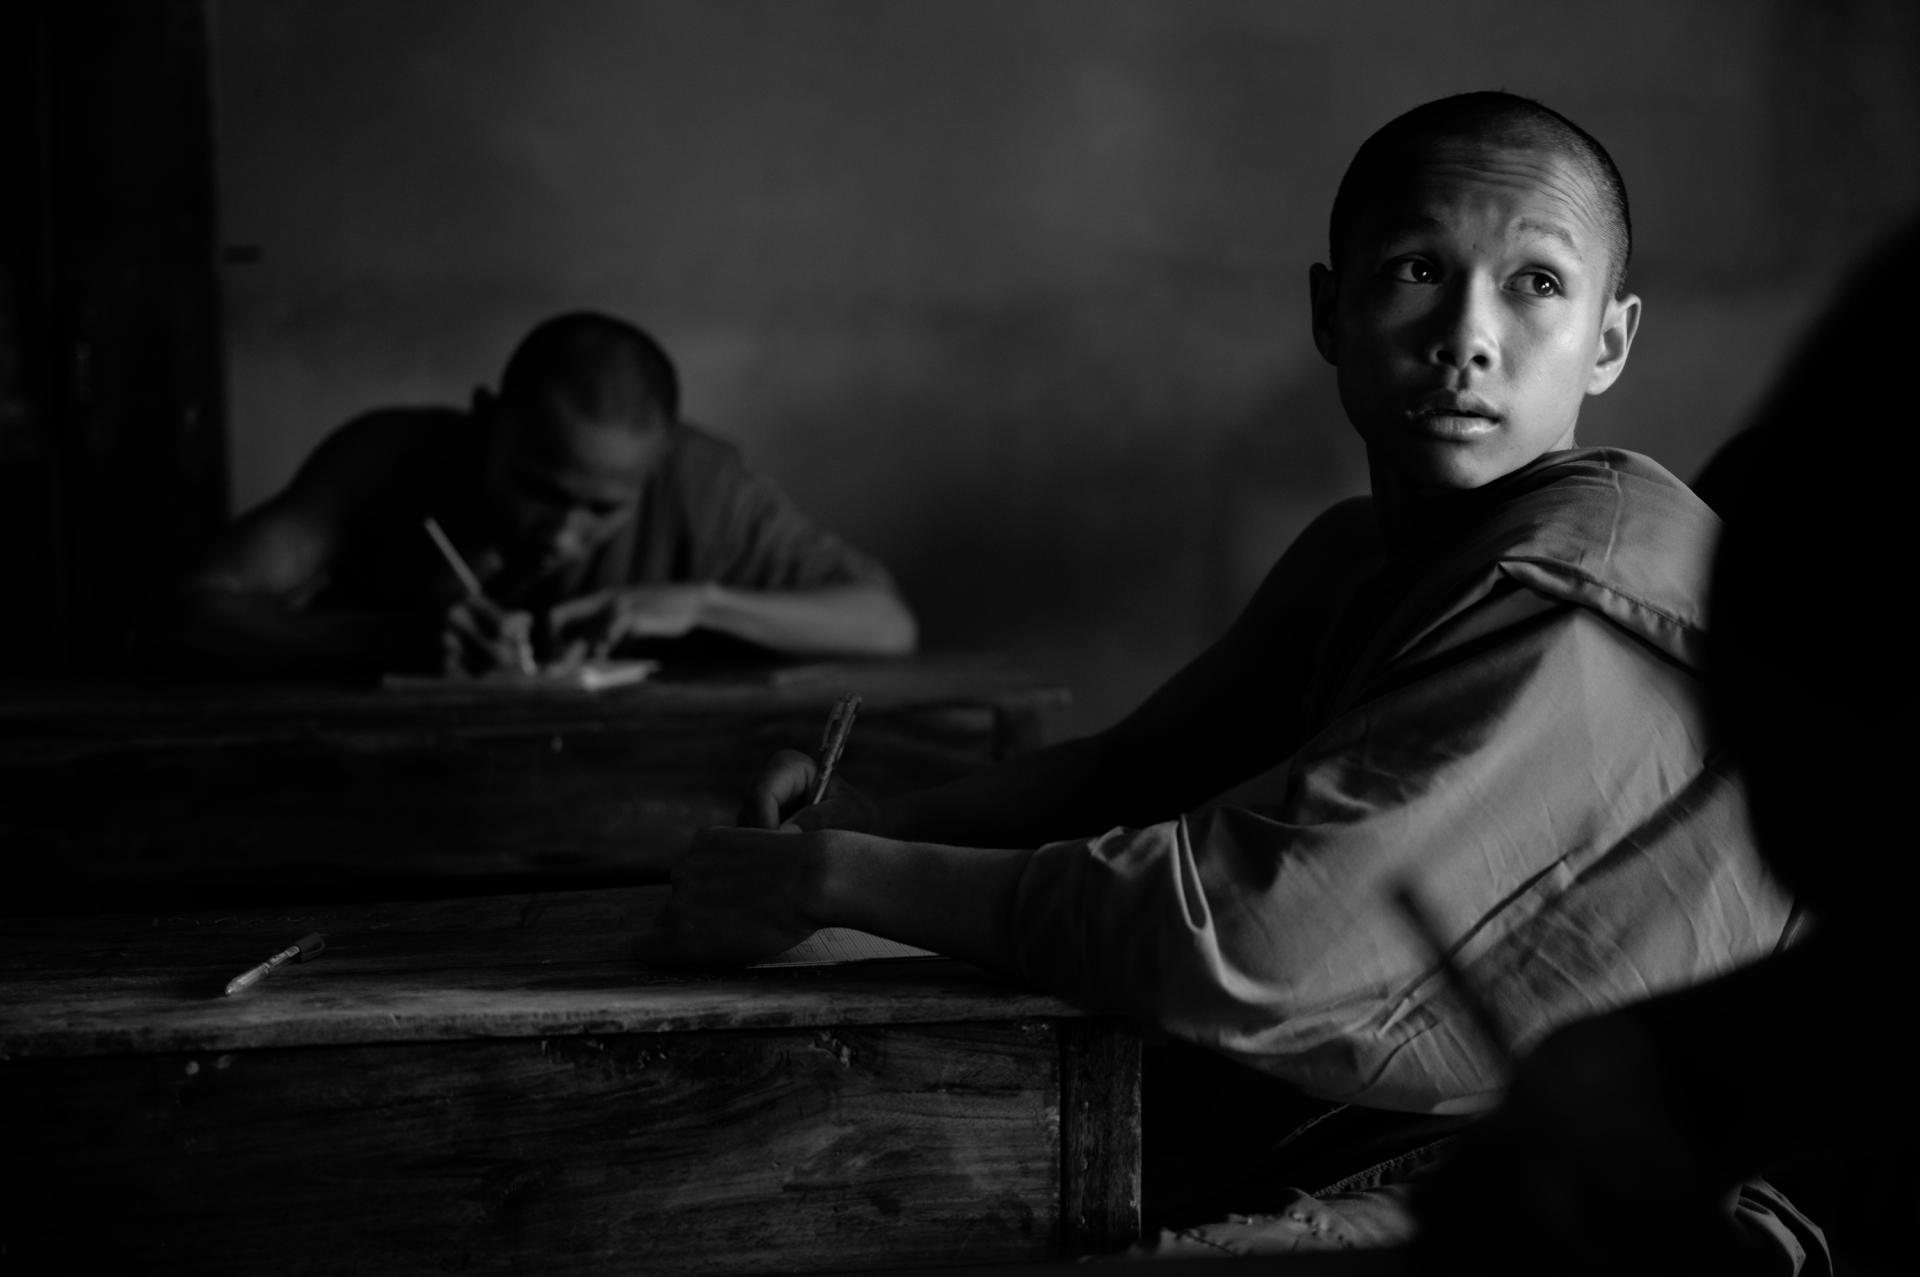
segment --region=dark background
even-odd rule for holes
[[[153,507],[120,536],[159,562],[204,539],[210,501],[220,515],[268,496],[327,429],[368,405],[465,401],[533,322],[559,308],[604,307],[651,327],[681,361],[689,416],[734,439],[818,516],[890,562],[922,616],[929,645],[1005,648],[1074,686],[1080,706],[1062,726],[1093,727],[1122,710],[1225,625],[1286,541],[1325,503],[1365,488],[1364,464],[1307,334],[1305,267],[1324,255],[1325,210],[1354,146],[1393,113],[1447,92],[1496,86],[1541,98],[1593,131],[1614,153],[1632,192],[1643,328],[1624,382],[1587,409],[1582,442],[1633,446],[1689,477],[1750,412],[1843,267],[1920,199],[1920,8],[1902,0],[1716,0],[1698,3],[1276,3],[1271,0],[248,0],[117,5],[37,6],[53,73],[42,144],[76,114],[101,137],[66,143],[41,237],[71,233],[76,173],[113,189],[80,201],[121,241],[194,192],[191,95],[166,97],[201,48],[211,215],[174,238],[204,252],[214,351],[196,430],[225,422],[225,447],[201,456],[200,504]],[[13,270],[13,404],[40,405],[39,430],[71,452],[72,284],[92,251],[80,244],[38,293],[67,323],[21,328],[30,269]],[[85,530],[103,492],[68,464],[46,527]],[[1809,421],[1810,446],[1870,454],[1879,421]],[[95,119],[53,91],[90,73],[123,96]],[[134,328],[165,344],[193,327],[150,301],[181,292],[161,281]],[[110,560],[69,554],[64,589],[93,598]],[[180,103],[174,143],[111,144],[128,129],[167,132],[159,99]],[[109,430],[179,438],[181,422],[129,412]],[[49,655],[69,662],[92,631],[84,625]]]

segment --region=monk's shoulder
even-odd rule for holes
[[[1721,530],[1720,520],[1684,483],[1649,458],[1619,449],[1583,449],[1540,467],[1507,499],[1485,533],[1484,557],[1504,576],[1546,596],[1587,610],[1688,665],[1701,660],[1711,573]]]
[[[743,478],[749,473],[738,445],[697,424],[677,421],[669,428],[671,433],[663,472],[672,482],[692,492],[706,492]]]
[[[467,472],[477,455],[476,427],[469,415],[457,409],[437,407],[392,407],[364,411],[333,430],[315,450],[303,469],[302,481],[368,498],[417,492],[439,486]]]
[[[1594,570],[1646,556],[1707,564],[1722,530],[1719,518],[1685,483],[1649,457],[1621,449],[1593,448],[1562,453],[1526,473],[1494,511],[1483,531],[1498,547],[1501,555],[1553,559]]]
[[[654,480],[662,510],[704,544],[712,544],[759,520],[776,501],[769,484],[748,465],[738,444],[693,423],[674,423],[669,451]]]
[[[329,454],[346,461],[377,463],[405,468],[423,464],[443,463],[468,450],[475,427],[470,415],[457,409],[427,406],[373,408],[354,416],[330,432],[315,451],[316,456]]]

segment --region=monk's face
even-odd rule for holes
[[[573,414],[557,403],[529,421],[497,400],[490,404],[487,503],[495,547],[504,565],[517,575],[542,576],[583,560],[635,517],[643,486],[664,455],[668,431],[655,427],[638,428],[624,421],[598,421]]]
[[[1582,166],[1550,150],[1439,140],[1397,182],[1383,183],[1332,269],[1313,268],[1315,342],[1336,369],[1343,407],[1368,446],[1370,460],[1411,488],[1474,489],[1553,450],[1571,447],[1583,397],[1606,390],[1623,369],[1640,311],[1637,298],[1614,299],[1607,290],[1610,261],[1599,192]]]

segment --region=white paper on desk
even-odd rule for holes
[[[565,690],[594,692],[644,681],[660,667],[660,661],[648,659],[622,660],[605,659],[572,666],[560,666],[527,673],[505,668],[477,677],[433,675],[387,674],[382,681],[383,688],[403,690],[520,691]]]
[[[852,928],[830,927],[820,929],[800,944],[753,965],[758,968],[828,965],[885,960],[936,958],[943,956],[929,950],[889,940]]]

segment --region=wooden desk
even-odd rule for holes
[[[129,685],[0,690],[0,845],[8,887],[0,912],[109,908],[182,908],[588,886],[658,880],[696,829],[733,821],[746,785],[778,748],[815,748],[830,705],[847,690],[865,701],[841,767],[846,779],[879,795],[945,781],[1040,743],[1045,712],[1067,702],[1066,692],[998,663],[965,657],[840,663],[685,676],[599,693],[349,688]]]
[[[1029,1260],[1127,1243],[1138,1228],[1139,1042],[1127,1028],[949,961],[697,975],[645,971],[626,955],[632,916],[652,916],[663,889],[643,889],[187,916],[13,919],[0,925],[0,1127],[15,1185],[0,1194],[0,1254],[22,1273],[113,1262],[199,1273],[422,1272],[660,1273],[812,1271]],[[312,929],[328,934],[328,951],[229,999],[225,980]]]

